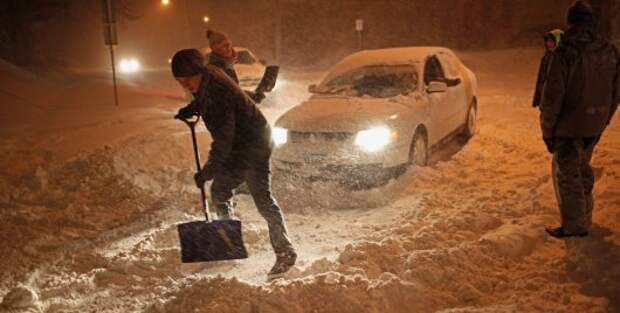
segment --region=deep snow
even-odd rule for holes
[[[595,152],[594,163],[597,179],[593,234],[587,238],[561,241],[548,238],[542,228],[559,223],[550,175],[550,158],[541,142],[536,109],[529,107],[540,51],[532,49],[458,53],[478,77],[480,84],[479,133],[464,146],[452,142],[435,156],[432,166],[412,169],[386,185],[371,190],[351,191],[331,184],[288,182],[274,172],[274,190],[284,209],[291,234],[300,254],[298,264],[284,279],[266,284],[265,275],[274,260],[265,223],[246,194],[235,197],[251,258],[246,260],[203,264],[180,264],[175,223],[201,218],[197,208],[198,194],[193,186],[191,144],[186,126],[171,119],[183,94],[163,72],[121,86],[121,107],[112,106],[110,84],[93,76],[84,81],[44,81],[7,66],[1,65],[0,147],[0,256],[0,297],[4,297],[1,310],[41,312],[545,312],[620,312],[620,143],[618,118],[612,123]],[[263,109],[271,121],[307,96],[306,85],[319,79],[322,73],[290,69]],[[201,131],[199,144],[206,148],[208,136]]]

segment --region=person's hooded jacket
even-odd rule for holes
[[[582,24],[571,27],[567,30],[559,46],[552,54],[542,96],[540,122],[544,140],[559,137],[578,138],[595,137],[600,136],[612,118],[620,101],[620,56],[617,49],[609,42],[596,33],[593,26],[588,24]]]
[[[543,37],[544,42],[546,51],[542,59],[540,64],[537,78],[535,91],[532,103],[533,107],[539,107],[542,95],[542,92],[546,78],[549,65],[552,53],[554,49],[547,49],[546,42],[551,40],[555,42],[556,49],[559,45],[564,32],[560,29],[556,29],[546,33]]]

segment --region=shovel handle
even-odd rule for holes
[[[190,120],[181,118],[177,116],[175,118],[179,119],[185,123],[190,128],[192,140],[194,154],[195,158],[197,173],[201,171],[200,159],[197,142],[195,130],[195,125],[199,122],[200,118],[198,115],[195,120]],[[207,205],[205,189],[204,190],[204,185],[199,188],[201,192],[201,201],[206,220],[208,222],[210,221],[208,203]]]

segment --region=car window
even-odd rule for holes
[[[330,94],[341,94],[351,96],[368,96],[380,98],[392,97],[413,92],[417,88],[418,82],[418,76],[415,66],[411,65],[378,65],[358,68],[323,82],[317,88],[317,93]]]
[[[250,65],[255,63],[255,60],[251,54],[247,51],[238,51],[237,56],[238,62],[239,64],[243,64]]]
[[[437,56],[433,55],[426,60],[424,71],[424,81],[426,85],[433,81],[445,81],[446,79],[444,71],[441,64],[438,59]]]
[[[456,78],[460,77],[457,63],[455,61],[454,57],[446,53],[442,52],[438,56],[441,63],[446,72],[447,77],[450,78]]]

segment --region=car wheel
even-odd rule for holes
[[[461,139],[465,142],[466,142],[472,137],[473,137],[476,131],[477,127],[477,107],[473,101],[469,109],[466,122],[464,126],[463,132],[461,134]]]
[[[422,166],[426,166],[428,163],[428,155],[429,157],[428,148],[428,142],[427,137],[425,133],[421,131],[417,131],[413,138],[412,143],[410,150],[410,155],[409,159],[411,165]]]

